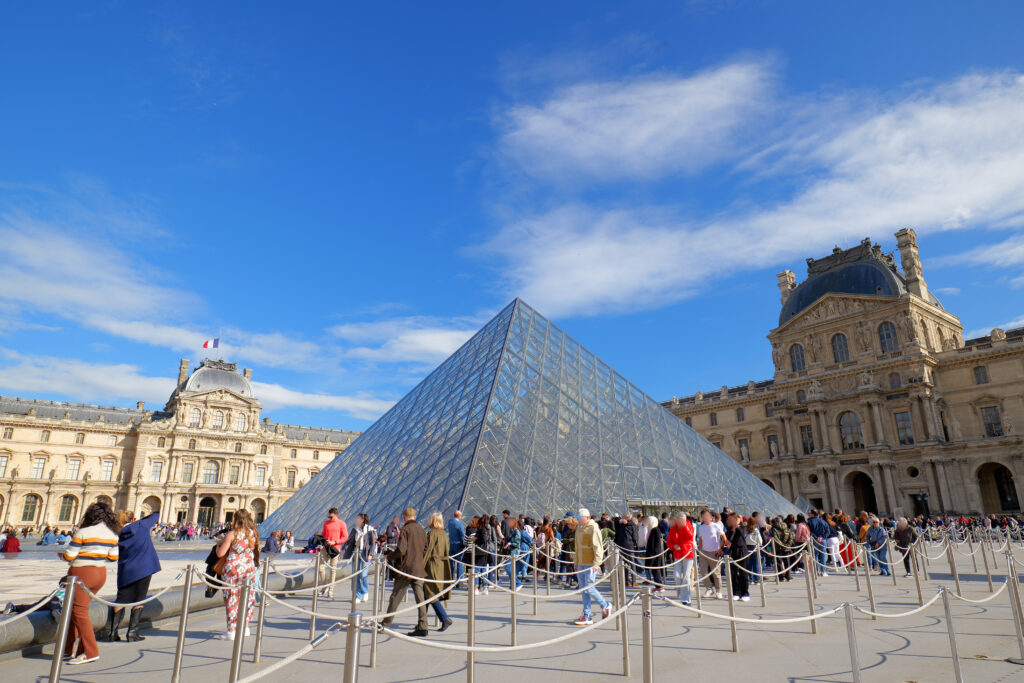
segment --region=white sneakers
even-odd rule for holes
[[[739,599],[744,602],[749,602],[750,599],[749,596],[744,596]]]
[[[90,663],[98,660],[100,656],[89,657],[83,653],[77,656],[68,659],[65,663],[72,666],[76,665],[80,665]]]
[[[233,641],[235,638],[235,631],[226,631],[222,633],[218,633],[214,638],[221,640],[228,640]]]
[[[710,588],[705,591],[704,596],[706,598],[710,598],[714,597],[715,593],[714,589]]]
[[[723,595],[721,592],[717,592],[716,594],[715,592],[715,598],[720,600],[723,599]]]
[[[611,605],[608,605],[603,608],[603,618],[607,618],[611,615],[612,611],[612,609]]]

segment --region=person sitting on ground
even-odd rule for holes
[[[51,528],[47,527],[38,545],[52,545],[56,543],[56,534]]]
[[[262,551],[265,553],[280,553],[280,548],[279,537],[282,532],[278,530],[273,532],[268,535],[267,540]]]
[[[15,532],[9,531],[3,543],[0,547],[0,552],[7,553],[16,553],[21,552],[20,542]]]

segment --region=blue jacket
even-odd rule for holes
[[[447,531],[450,549],[449,552],[453,554],[463,549],[466,541],[466,528],[462,521],[458,519],[452,518],[447,522]]]
[[[126,525],[120,530],[118,545],[118,563],[117,586],[121,588],[160,571],[161,567],[156,550],[153,545],[150,530],[158,522],[159,514],[155,512],[146,517]]]
[[[822,518],[816,516],[808,520],[808,524],[813,538],[815,539],[819,538],[826,539],[833,535],[832,527]]]

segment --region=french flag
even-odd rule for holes
[[[201,348],[208,349],[214,349],[219,348],[219,338],[216,338],[204,341]]]

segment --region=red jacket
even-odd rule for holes
[[[21,552],[20,542],[15,535],[9,535],[6,540],[1,551],[0,552]]]
[[[348,538],[347,524],[341,519],[332,520],[328,519],[324,523],[321,534],[328,543],[329,543],[338,549]]]
[[[695,531],[692,523],[687,518],[681,526],[674,524],[670,528],[667,539],[667,545],[672,552],[675,559],[692,556],[694,544]]]

